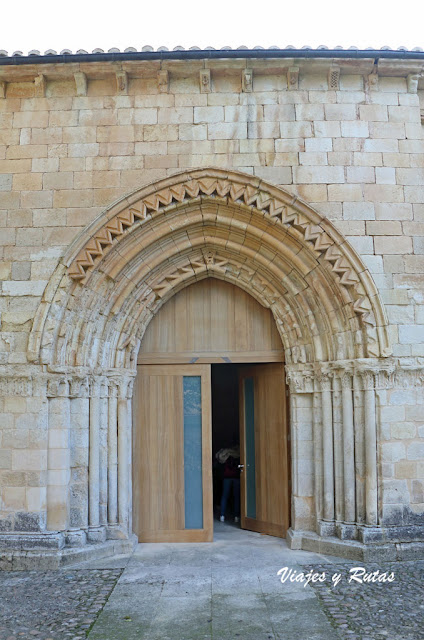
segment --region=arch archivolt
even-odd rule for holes
[[[358,256],[329,221],[287,192],[240,173],[206,169],[177,175],[134,193],[100,216],[75,242],[58,268],[35,320],[29,346],[30,358],[51,365],[98,367],[130,367],[147,323],[163,302],[181,288],[197,280],[211,275],[239,285],[272,311],[286,351],[287,362],[300,361],[310,362],[385,356],[390,354],[384,309],[369,273]]]

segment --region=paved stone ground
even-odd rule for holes
[[[210,544],[164,544],[140,545],[133,555],[95,561],[59,571],[39,572],[0,572],[0,640],[84,640],[142,640],[282,640],[288,638],[303,640],[424,640],[424,562],[367,564],[366,571],[394,572],[395,580],[391,583],[348,583],[350,568],[363,564],[301,551],[290,551],[283,540],[237,529],[228,524],[216,523],[215,541]],[[298,582],[281,582],[276,572],[284,566],[303,574],[312,571],[326,574],[326,582],[306,585]],[[332,586],[331,575],[341,574],[340,583]]]
[[[31,571],[27,572],[0,572],[0,640],[84,640],[87,636],[87,632],[92,625],[103,607],[122,572],[121,569],[86,570],[66,569],[66,570],[42,572]]]
[[[89,640],[279,640],[289,637],[304,640],[338,640],[339,636],[326,617],[313,590],[298,583],[281,584],[276,572],[287,563],[301,571],[300,562],[328,562],[328,558],[306,552],[289,550],[284,540],[236,529],[226,524],[216,523],[214,543],[192,544],[143,544],[136,549],[106,605],[89,634]]]
[[[341,638],[353,640],[381,640],[386,639],[407,640],[417,640],[424,639],[424,561],[413,562],[368,564],[357,563],[325,565],[310,565],[304,569],[312,569],[316,572],[325,572],[329,579],[322,583],[318,582],[312,585],[326,614],[340,634]],[[388,575],[392,572],[394,576],[394,582],[365,582],[362,576],[357,576],[363,580],[362,584],[352,579],[352,567],[364,567],[369,575],[378,570],[380,577],[384,572]],[[336,585],[331,584],[331,576],[335,574],[341,574],[340,582]]]

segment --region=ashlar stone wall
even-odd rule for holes
[[[115,201],[143,185],[186,169],[210,166],[239,170],[283,187],[330,219],[367,265],[387,312],[392,351],[389,370],[376,384],[377,450],[380,522],[389,526],[423,525],[424,497],[424,129],[421,118],[419,74],[424,63],[387,60],[375,65],[373,60],[239,60],[19,65],[0,66],[0,439],[0,530],[39,530],[47,527],[46,500],[49,447],[55,451],[58,487],[68,486],[69,478],[61,474],[61,458],[72,455],[68,426],[72,413],[58,417],[49,436],[46,369],[28,362],[27,345],[33,319],[57,263],[81,231]],[[81,459],[75,471],[84,494],[88,467],[88,445],[80,433]],[[313,405],[305,400],[305,424],[312,426]],[[57,402],[59,415],[67,403]]]

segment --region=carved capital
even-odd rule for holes
[[[370,390],[375,388],[375,381],[374,372],[370,370],[365,370],[360,373],[364,390]]]
[[[349,372],[345,371],[341,373],[340,377],[342,389],[352,389],[353,383],[352,378],[352,374]]]
[[[81,377],[77,376],[73,376],[70,380],[70,396],[75,398],[78,397],[89,397],[89,380],[87,376],[83,376]]]
[[[47,382],[47,397],[69,397],[70,393],[70,385],[69,380],[67,376],[57,376],[49,378]]]
[[[315,375],[313,371],[309,369],[301,370],[297,370],[290,368],[286,365],[286,380],[290,390],[291,394],[304,393],[312,393],[314,390],[314,381]]]

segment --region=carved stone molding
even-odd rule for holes
[[[19,396],[28,397],[32,395],[33,389],[33,381],[31,376],[19,376],[15,377],[0,377],[0,397],[13,396]]]
[[[113,377],[102,375],[88,375],[82,376],[78,374],[74,375],[71,373],[63,375],[51,375],[46,378],[46,396],[50,398],[60,397],[79,398],[95,397],[93,398],[121,397],[132,398],[132,389],[135,373],[131,371],[131,374],[126,374],[120,375],[114,372]]]
[[[424,364],[404,364],[400,361],[382,359],[378,360],[372,359],[364,359],[360,360],[327,362],[302,365],[286,365],[287,381],[292,393],[310,393],[314,390],[332,389],[333,378],[339,379],[342,387],[352,388],[353,376],[358,381],[358,389],[403,389],[424,388]],[[311,380],[315,381],[313,386]]]
[[[223,198],[236,204],[252,207],[286,227],[294,227],[303,234],[305,239],[331,266],[332,271],[338,275],[340,283],[347,287],[354,287],[359,296],[354,304],[355,312],[363,315],[368,323],[375,325],[370,298],[366,293],[354,260],[350,259],[344,247],[338,240],[337,233],[329,222],[307,208],[294,197],[283,192],[275,193],[276,189],[261,181],[257,184],[250,184],[245,180],[241,180],[239,175],[217,170],[211,171],[206,170],[202,172],[193,172],[192,176],[183,175],[181,180],[170,186],[160,187],[154,192],[126,207],[107,221],[105,225],[95,233],[86,245],[78,254],[68,270],[71,279],[83,281],[87,274],[105,254],[131,227],[164,210],[168,213],[180,204],[193,199],[206,197]]]
[[[276,193],[263,182],[253,185],[240,180],[239,176],[232,176],[223,171],[221,175],[208,175],[207,170],[200,176],[194,175],[173,185],[161,188],[127,207],[108,220],[104,227],[97,231],[71,264],[68,271],[72,279],[82,281],[113,244],[117,242],[131,227],[164,210],[169,214],[171,209],[189,200],[206,197],[223,198],[236,204],[252,207],[286,227],[294,227],[303,234],[305,239],[331,266],[332,271],[339,277],[340,284],[355,288],[360,297],[354,303],[355,312],[364,316],[374,326],[375,320],[372,316],[372,306],[355,265],[339,242],[330,223],[311,211],[296,202],[298,198],[291,196],[287,202],[288,194]]]
[[[123,199],[87,227],[74,242],[51,278],[33,324],[28,344],[28,358],[34,362],[80,366],[133,368],[143,331],[160,305],[182,288],[203,277],[219,277],[241,287],[271,310],[286,349],[286,362],[295,364],[349,357],[388,357],[390,349],[385,310],[365,265],[332,223],[290,193],[245,174],[217,169],[205,169],[184,172],[146,187]],[[332,332],[330,327],[336,323],[329,315],[329,308],[343,330]],[[332,302],[322,306],[323,296]]]

